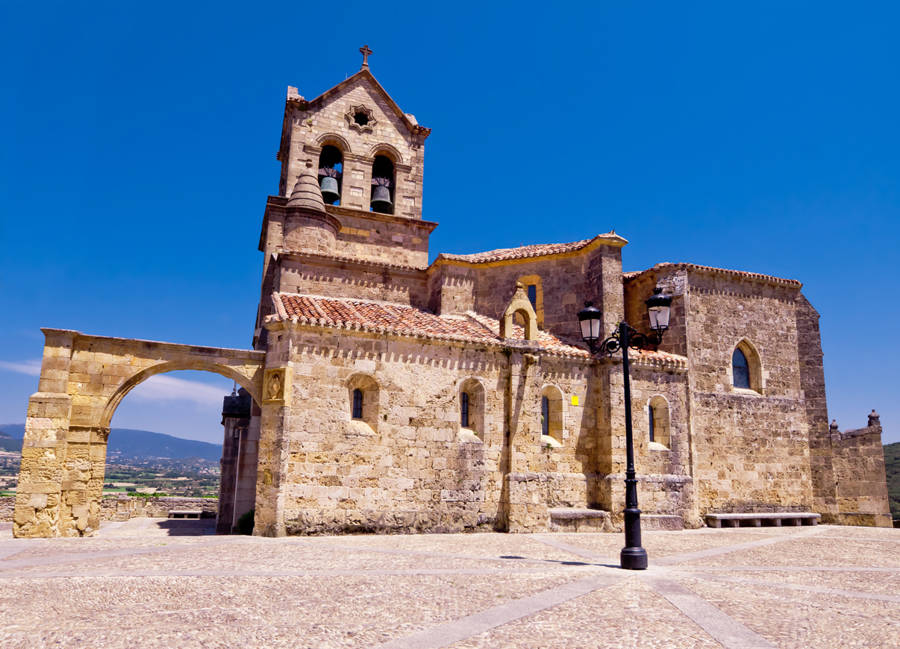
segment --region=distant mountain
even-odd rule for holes
[[[22,442],[21,438],[14,437],[0,430],[0,451],[10,451],[19,452],[22,446]]]
[[[109,436],[108,456],[118,455],[131,458],[170,458],[174,459],[191,458],[199,458],[216,462],[221,458],[222,450],[221,445],[175,437],[170,435],[137,429],[113,428]],[[25,428],[24,424],[0,424],[0,448],[15,451],[20,451]]]
[[[891,512],[894,519],[900,519],[900,442],[889,444],[884,446],[885,465]]]

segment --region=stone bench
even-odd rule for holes
[[[750,526],[754,527],[769,526],[786,526],[817,525],[821,518],[820,514],[811,512],[762,512],[760,513],[717,513],[705,515],[707,525],[712,528]]]
[[[168,519],[200,519],[202,516],[202,510],[198,509],[174,509],[168,511]]]
[[[592,532],[611,531],[609,512],[601,510],[582,508],[552,508],[548,510],[550,518],[550,531],[567,532]]]

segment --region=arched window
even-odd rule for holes
[[[469,396],[468,392],[462,392],[460,396],[460,425],[465,428],[470,428],[469,407]]]
[[[381,213],[394,214],[394,188],[395,184],[394,163],[387,156],[377,155],[374,160],[372,170],[372,189],[370,206],[372,211]]]
[[[341,151],[334,145],[324,145],[320,154],[318,176],[323,199],[326,204],[340,204],[342,181],[343,160]]]
[[[372,376],[365,374],[354,374],[349,379],[347,384],[350,409],[351,427],[357,432],[373,432],[377,430],[379,423],[379,385]]]
[[[745,339],[738,343],[732,353],[731,366],[731,383],[734,389],[747,390],[763,393],[764,387],[763,374],[759,355],[754,346]]]
[[[479,379],[470,378],[463,381],[459,387],[459,410],[461,434],[460,439],[466,439],[472,441],[478,438],[483,438],[486,430],[485,407],[485,390]]]
[[[542,443],[558,446],[563,443],[564,412],[563,394],[559,388],[553,385],[548,385],[543,388],[541,395],[541,425]]]
[[[364,399],[362,390],[358,388],[353,390],[352,397],[352,419],[363,419],[363,403]]]
[[[666,399],[662,395],[658,395],[651,398],[648,404],[648,439],[651,449],[660,450],[664,450],[668,448],[670,444],[670,422],[669,405]]]

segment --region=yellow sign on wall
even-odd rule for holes
[[[577,395],[572,395],[571,398],[571,403],[574,407],[579,405],[579,399]]]

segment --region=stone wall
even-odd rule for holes
[[[868,427],[839,433],[836,425],[832,425],[831,436],[833,470],[835,481],[835,495],[838,512],[829,517],[833,523],[842,524],[892,527],[892,521],[885,474],[885,465],[880,422],[873,410]]]
[[[15,496],[0,496],[0,521],[5,522],[13,521],[13,516],[15,505]]]
[[[577,315],[585,300],[592,300],[603,313],[605,333],[609,333],[622,316],[621,249],[618,245],[602,243],[576,252],[549,257],[474,264],[449,260],[439,260],[429,270],[429,307],[437,313],[450,314],[471,310],[498,319],[507,307],[519,281],[537,286],[536,310],[539,327],[567,340],[580,341],[580,332]]]
[[[217,499],[177,497],[135,497],[112,495],[104,495],[100,503],[100,521],[119,521],[137,517],[145,517],[166,518],[169,511],[183,509],[202,510],[205,517],[216,517],[218,503]],[[12,521],[15,502],[15,496],[0,497],[0,521]]]
[[[686,265],[668,265],[629,279],[627,286],[626,312],[647,327],[644,302],[658,284],[674,295],[671,318],[673,325],[663,341],[662,350],[688,354],[689,363],[689,413],[693,450],[693,475],[700,513],[715,512],[813,509],[809,419],[820,403],[805,404],[803,388],[819,385],[807,364],[814,363],[818,334],[809,313],[804,312],[804,321],[798,325],[799,283],[745,273],[725,272]],[[731,373],[733,351],[740,344],[744,347],[755,372],[753,389],[734,388]],[[814,337],[800,353],[800,325],[804,336]]]
[[[295,293],[387,301],[421,307],[427,302],[425,272],[335,260],[321,260],[287,259],[281,265],[276,290]]]
[[[358,531],[462,530],[505,528],[508,522],[505,474],[540,474],[533,487],[544,505],[586,507],[591,501],[589,482],[596,481],[596,420],[595,371],[588,362],[526,352],[505,353],[472,345],[437,344],[419,340],[343,332],[330,334],[296,325],[270,334],[270,354],[291,359],[292,403],[285,406],[282,441],[272,442],[283,450],[282,480],[284,525],[287,533]],[[560,441],[541,439],[540,396],[549,385],[564,397]],[[473,379],[484,391],[483,411],[471,429],[460,428],[460,387]],[[356,387],[362,388],[367,405],[362,420],[350,419],[350,398]],[[550,520],[543,515],[539,523],[545,530]]]
[[[687,349],[691,366],[692,424],[696,453],[694,465],[702,512],[757,511],[771,506],[781,510],[809,510],[813,509],[808,419],[802,398],[796,311],[798,288],[700,272],[689,272],[686,301]],[[756,389],[746,390],[732,387],[732,355],[739,342],[754,348],[760,370]]]

